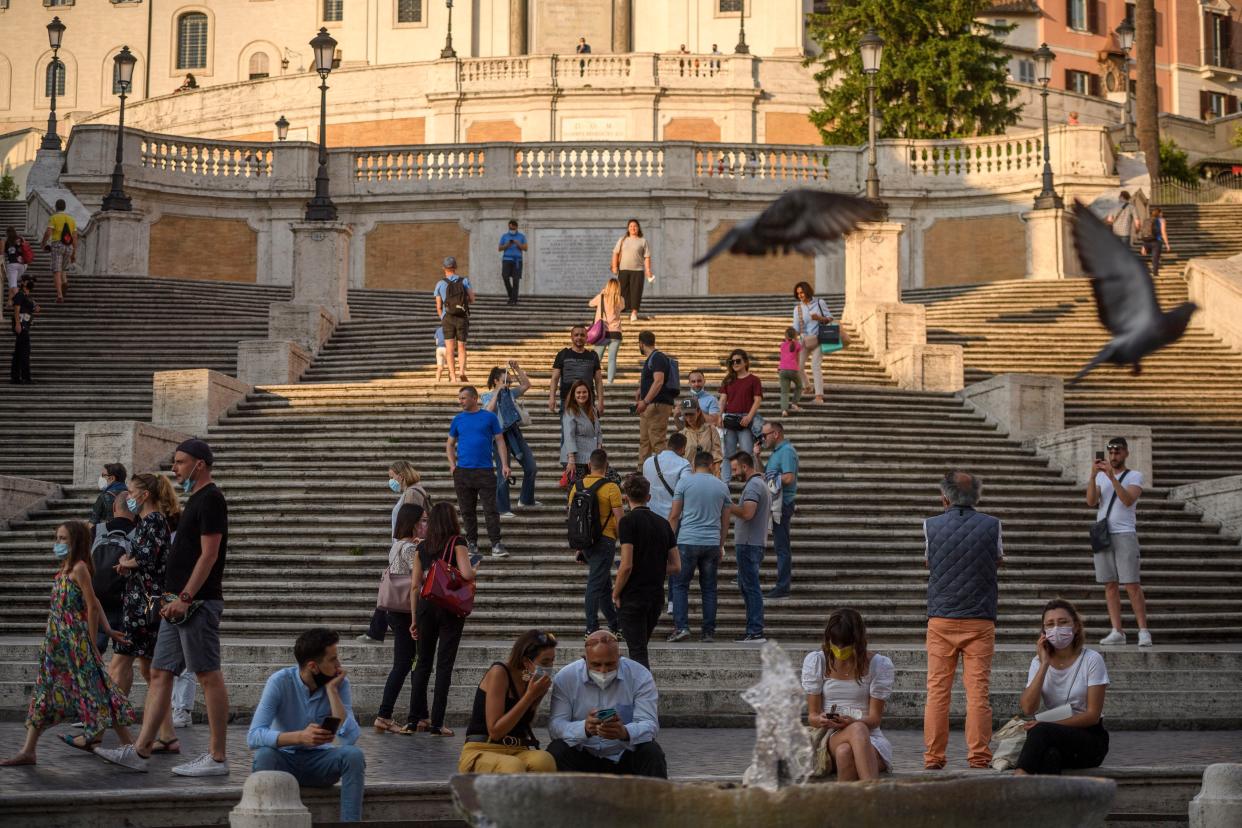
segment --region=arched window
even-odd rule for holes
[[[56,95],[59,97],[65,95],[66,83],[66,68],[64,63],[58,59],[53,63],[49,63],[45,71],[45,97],[52,97],[53,84],[55,84]]]
[[[264,52],[255,52],[249,59],[249,66],[248,75],[250,80],[264,78],[269,77],[269,56]]]
[[[177,24],[177,69],[203,69],[207,68],[208,21],[207,16],[200,12],[189,12],[179,18]]]

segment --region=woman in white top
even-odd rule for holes
[[[608,352],[608,363],[607,382],[610,386],[615,379],[617,353],[622,340],[622,322],[621,315],[624,305],[619,280],[615,278],[610,278],[600,293],[590,300],[589,305],[597,310],[597,319],[602,319],[606,327],[606,339],[595,346],[596,353],[602,359],[606,348]]]
[[[1102,711],[1109,680],[1103,658],[1098,652],[1084,648],[1084,630],[1080,615],[1071,603],[1061,598],[1046,603],[1043,613],[1043,626],[1030,667],[1027,687],[1021,695],[1020,706],[1024,715],[1034,715],[1042,706],[1041,721],[1027,722],[1027,738],[1017,764],[1016,774],[1060,774],[1063,769],[1095,768],[1101,765],[1108,752],[1109,736],[1102,724]]]
[[[419,484],[421,477],[411,462],[404,460],[399,460],[391,464],[388,470],[389,479],[388,484],[390,490],[399,496],[392,510],[391,517],[390,531],[393,541],[397,539],[397,520],[399,511],[403,505],[417,505],[425,511],[430,507],[428,494]],[[374,611],[367,632],[357,637],[356,641],[365,644],[380,644],[384,642],[388,626],[387,612],[378,606]]]
[[[822,649],[810,652],[803,662],[802,675],[803,690],[807,693],[808,722],[812,728],[828,729],[827,748],[839,782],[877,778],[880,772],[892,768],[892,746],[880,729],[883,711],[892,692],[895,674],[893,662],[886,656],[868,652],[864,620],[856,610],[845,608],[834,612],[829,618],[825,629]]]
[[[808,282],[802,281],[795,286],[794,294],[797,301],[794,307],[792,316],[794,329],[801,338],[804,359],[810,358],[816,403],[823,403],[822,351],[819,346],[820,323],[829,324],[834,320],[831,312],[824,300],[815,298],[813,290]]]

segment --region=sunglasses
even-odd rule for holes
[[[744,359],[736,358],[730,360],[730,363],[736,365],[740,365],[744,363]]]
[[[537,636],[526,649],[523,656],[528,658],[537,651],[549,647],[554,647],[558,645],[557,637],[553,634],[548,632],[544,632]]]
[[[1113,446],[1109,446],[1106,450],[1110,453],[1120,453],[1126,450],[1124,447]]]

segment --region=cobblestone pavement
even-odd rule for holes
[[[245,743],[246,728],[237,725],[229,728],[228,754],[232,772],[230,776],[188,780],[171,775],[167,769],[204,751],[209,733],[204,724],[177,731],[183,740],[182,757],[156,756],[148,774],[136,773],[106,763],[62,744],[60,735],[79,732],[63,725],[45,733],[39,744],[39,763],[36,767],[0,768],[0,794],[39,791],[51,792],[140,789],[200,789],[204,787],[241,784],[250,769],[251,754]],[[1110,754],[1105,764],[1110,767],[1181,767],[1242,760],[1242,731],[1123,731],[1112,734]],[[380,735],[367,727],[358,742],[368,757],[367,782],[445,782],[455,771],[463,737]],[[667,753],[670,773],[677,778],[740,776],[750,761],[754,731],[742,729],[666,729],[658,738]],[[897,772],[920,771],[922,762],[922,735],[920,731],[885,731],[893,745]],[[0,755],[10,755],[20,747],[23,727],[18,723],[0,723]],[[949,770],[965,769],[965,749],[961,731],[953,732],[949,747]],[[104,746],[114,746],[116,736],[108,733]],[[539,732],[540,740],[547,741],[547,732]]]

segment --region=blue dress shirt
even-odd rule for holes
[[[633,750],[639,745],[654,740],[659,731],[658,712],[658,693],[651,672],[636,661],[623,657],[619,659],[618,675],[603,691],[591,680],[585,659],[581,659],[561,669],[554,678],[548,728],[552,738],[562,740],[572,747],[581,748],[598,757],[618,762],[626,751]],[[629,733],[629,741],[623,741],[586,735],[585,721],[589,711],[611,708],[618,710],[618,717]]]
[[[249,728],[246,744],[253,750],[263,747],[277,748],[277,742],[281,733],[302,730],[312,723],[319,723],[332,714],[326,688],[318,688],[312,693],[302,681],[296,665],[278,671],[269,677]],[[346,715],[336,733],[337,738],[342,744],[353,745],[359,737],[359,727],[352,711],[352,696],[348,677],[342,681],[339,693]],[[313,748],[299,745],[287,745],[278,748],[283,751],[330,749],[334,744],[330,742]]]

